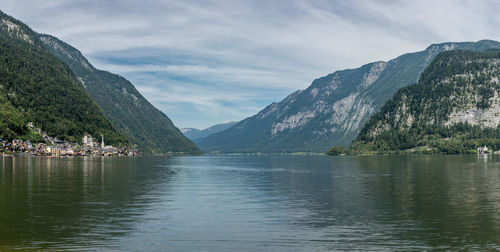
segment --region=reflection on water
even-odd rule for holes
[[[461,248],[494,250],[500,247],[500,160],[498,156],[424,156],[312,157],[280,156],[254,157],[184,157],[168,159],[147,157],[127,158],[0,158],[0,248],[43,248],[67,250],[76,249],[99,249],[199,251],[327,251],[337,249],[356,250],[457,249]]]
[[[160,186],[166,186],[173,173],[167,169],[145,170],[141,171],[140,167],[156,164],[147,160],[108,158],[18,158],[6,157],[1,159],[0,172],[0,247],[29,248],[49,248],[54,246],[61,249],[66,249],[107,244],[107,240],[122,236],[132,231],[134,219],[142,214],[155,199],[148,194]]]

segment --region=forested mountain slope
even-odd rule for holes
[[[487,40],[476,42],[446,43],[432,45],[423,51],[405,54],[387,62],[376,62],[368,64],[356,69],[338,71],[315,80],[307,89],[295,92],[278,103],[273,103],[255,115],[245,119],[229,129],[198,140],[197,144],[204,152],[298,152],[302,151],[319,152],[325,152],[335,145],[347,146],[355,139],[366,120],[375,112],[401,88],[412,84],[416,82],[420,74],[434,58],[438,54],[443,51],[462,49],[481,51],[492,48],[500,48],[500,42]]]
[[[70,68],[46,49],[36,33],[19,21],[5,14],[0,11],[0,137],[5,139],[22,138],[29,138],[30,131],[27,126],[27,122],[32,122],[50,135],[78,143],[85,132],[99,137],[102,132],[108,143],[117,145],[128,144],[127,139],[115,129],[96,104],[83,88],[74,75]]]
[[[419,147],[421,151],[453,153],[472,153],[480,146],[486,145],[497,150],[500,149],[500,50],[490,50],[485,52],[459,51],[444,52],[438,55],[421,76],[418,83],[399,90],[381,109],[378,113],[374,114],[362,129],[352,148],[355,152],[386,152],[404,150]]]
[[[125,135],[130,142],[137,145],[142,152],[154,154],[172,152],[192,154],[198,154],[202,152],[188,139],[179,130],[165,114],[156,108],[140,94],[134,86],[126,79],[118,75],[97,69],[91,65],[87,59],[76,49],[56,38],[52,36],[41,34],[40,38],[53,54],[66,63],[72,70],[85,89],[97,103],[107,117],[118,130]]]

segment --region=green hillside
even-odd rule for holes
[[[85,132],[97,136],[102,133],[110,144],[128,144],[127,140],[122,134],[118,133],[79,83],[71,70],[60,60],[43,47],[43,43],[38,39],[37,34],[20,22],[0,12],[0,132],[0,138],[11,139],[25,136],[30,133],[26,125],[30,121],[48,133],[59,138],[75,142],[79,141]]]
[[[144,98],[128,80],[118,75],[114,74],[94,68],[82,54],[76,49],[56,38],[49,35],[40,35],[40,39],[51,52],[69,66],[85,89],[95,101],[116,129],[118,129],[132,143],[137,145],[141,151],[151,154],[158,154],[172,152],[190,154],[200,154],[201,152],[194,143],[187,139],[165,114],[156,108]]]
[[[399,90],[381,109],[378,113],[374,114],[361,130],[359,135],[351,147],[351,151],[365,153],[381,153],[403,151],[435,152],[452,153],[474,153],[479,146],[486,145],[496,150],[500,150],[500,82],[500,50],[490,50],[483,53],[459,50],[455,51],[444,52],[438,55],[422,74],[418,83]]]

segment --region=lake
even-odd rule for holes
[[[111,158],[56,158],[0,157],[0,250],[11,249],[166,251],[320,251],[343,250],[420,250],[441,249],[500,250],[500,156],[458,156],[424,155],[419,156],[217,156],[161,158],[157,157]]]

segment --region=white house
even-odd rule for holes
[[[489,150],[487,146],[483,146],[485,147],[478,147],[477,150],[480,154],[485,154],[489,153]]]
[[[85,133],[82,139],[83,146],[87,146],[92,147],[94,146],[93,138],[90,134],[86,133]]]

